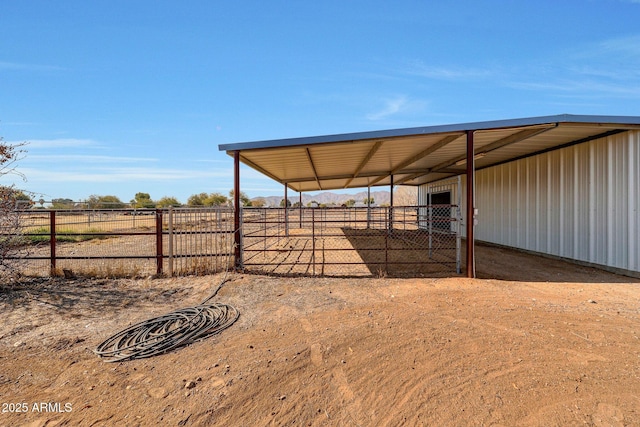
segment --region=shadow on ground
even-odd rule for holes
[[[174,289],[160,288],[156,285],[147,287],[137,286],[123,286],[119,280],[97,279],[75,279],[71,280],[59,278],[26,278],[10,286],[0,286],[0,302],[13,308],[20,307],[28,307],[34,302],[49,306],[64,315],[72,313],[79,309],[97,312],[119,308],[125,308],[146,301],[168,300],[186,292],[184,288]]]
[[[562,282],[595,283],[636,283],[639,279],[612,273],[597,268],[579,265],[572,262],[504,247],[481,243],[476,243],[476,277],[483,279],[494,279],[511,281],[534,282]],[[464,240],[462,249],[463,265],[463,271],[466,264]]]

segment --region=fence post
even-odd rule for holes
[[[316,210],[312,209],[312,275],[316,276],[315,275],[315,267],[316,255],[315,250],[316,252],[315,241],[315,211]]]
[[[432,256],[432,246],[433,240],[432,242],[433,228],[433,209],[431,193],[429,193],[428,196],[428,206],[429,204],[428,213],[428,222],[429,244],[429,257],[431,260]]]
[[[156,209],[156,260],[157,268],[156,275],[162,275],[163,271],[163,236],[162,223],[163,225],[162,216],[162,210],[157,208]]]
[[[387,276],[389,274],[388,270],[388,266],[389,246],[389,232],[388,230],[385,234],[384,232],[385,240],[385,268],[384,272]]]
[[[171,205],[168,209],[168,233],[169,231],[168,240],[168,249],[169,253],[168,264],[169,276],[173,277],[173,208]]]
[[[50,275],[54,275],[54,271],[56,268],[56,224],[55,211],[51,209],[50,214]]]

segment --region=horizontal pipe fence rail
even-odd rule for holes
[[[13,262],[20,273],[31,276],[48,275],[60,275],[66,270],[72,274],[103,276],[126,276],[204,274],[218,272],[233,266],[233,207],[202,208],[194,208],[91,210],[30,210],[20,211],[19,246],[15,248],[13,257],[5,257],[5,262]]]
[[[240,267],[246,271],[282,275],[371,276],[408,276],[460,273],[460,213],[457,205],[430,205],[403,207],[273,208],[242,208],[242,237]]]

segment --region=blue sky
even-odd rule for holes
[[[27,183],[5,175],[0,184],[15,182],[19,187],[52,198],[84,199],[91,195],[115,195],[127,202],[138,192],[148,192],[154,200],[169,195],[185,202],[192,193],[229,191],[233,186],[232,159],[218,150],[218,144],[259,140],[559,114],[640,115],[640,0],[436,1],[330,1],[146,1],[142,0],[44,1],[4,1],[0,11],[0,136],[10,143],[28,141],[26,157],[17,164]],[[241,189],[250,196],[282,194],[282,186],[243,166]]]

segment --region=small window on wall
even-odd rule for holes
[[[443,192],[435,193],[430,194],[431,201],[430,205],[450,205],[451,203],[451,191],[447,191]]]
[[[452,210],[451,206],[451,191],[446,191],[442,192],[429,194],[431,208],[432,226],[434,230],[451,231],[451,225]]]

